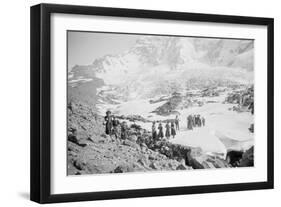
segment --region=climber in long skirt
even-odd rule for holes
[[[166,130],[165,132],[165,136],[168,140],[170,137],[170,126],[168,121],[165,126]]]
[[[194,126],[193,119],[192,114],[191,116],[190,114],[187,118],[187,129],[189,130],[193,130],[193,124]]]
[[[128,127],[126,122],[124,120],[121,124],[121,139],[126,140],[128,137]]]
[[[152,136],[153,140],[156,140],[157,138],[157,133],[155,124],[155,120],[152,125]]]
[[[158,138],[161,139],[164,137],[162,124],[161,121],[158,126]]]
[[[201,120],[202,121],[202,125],[205,126],[205,118],[203,116]]]
[[[106,114],[105,118],[104,116],[105,124],[104,122],[105,128],[105,132],[107,135],[111,135],[112,133],[112,128],[113,124],[112,123],[112,119],[111,112],[109,111],[107,111]]]
[[[176,133],[174,121],[173,123],[172,121],[171,126],[171,134],[174,139],[176,134]]]
[[[198,126],[201,127],[202,125],[201,119],[200,115],[196,116],[198,117]]]
[[[195,127],[196,127],[196,115],[192,115],[192,126]]]
[[[179,130],[179,121],[180,121],[178,117],[178,116],[177,114],[175,120],[176,130]]]

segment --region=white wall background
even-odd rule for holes
[[[202,206],[253,206],[257,205],[264,206],[272,204],[274,206],[281,202],[281,184],[280,175],[281,167],[279,147],[281,143],[279,138],[281,134],[279,123],[280,123],[280,108],[277,106],[281,104],[280,90],[281,88],[281,73],[279,69],[281,62],[277,57],[281,56],[280,46],[281,28],[281,17],[279,1],[269,0],[260,1],[240,0],[224,1],[226,0],[168,0],[164,1],[150,0],[109,0],[105,1],[99,0],[56,0],[43,1],[37,0],[24,1],[22,0],[13,0],[9,1],[2,1],[0,16],[1,25],[0,40],[0,50],[1,54],[0,65],[0,95],[1,99],[0,104],[0,194],[0,206],[36,206],[37,204],[28,200],[29,196],[29,113],[29,79],[29,6],[42,2],[49,3],[76,4],[98,6],[122,7],[129,8],[181,11],[186,12],[209,13],[251,16],[258,16],[271,17],[275,18],[275,135],[275,189],[271,190],[207,194],[162,197],[146,198],[128,199],[109,201],[102,201],[75,203],[56,204],[52,206],[150,206],[154,205],[159,206],[173,206],[177,205]]]

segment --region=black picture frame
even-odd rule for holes
[[[30,58],[31,66],[31,146],[30,158],[31,164],[30,184],[31,200],[40,203],[46,203],[114,199],[154,196],[161,196],[185,194],[220,192],[265,189],[272,189],[274,186],[274,148],[273,144],[274,130],[274,60],[274,20],[270,18],[205,14],[186,13],[176,12],[111,8],[81,6],[46,4],[40,4],[31,7],[31,34],[30,39],[31,54]],[[174,20],[214,23],[225,23],[255,25],[263,25],[267,27],[267,73],[268,77],[267,92],[268,93],[267,100],[267,125],[268,129],[267,134],[267,182],[255,182],[232,184],[209,185],[197,186],[177,187],[146,189],[130,190],[65,194],[51,194],[51,172],[50,154],[51,148],[50,134],[51,126],[51,93],[50,46],[50,15],[53,13],[60,13],[122,17],[145,18],[151,19]]]

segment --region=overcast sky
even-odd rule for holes
[[[140,36],[134,35],[120,34],[106,33],[84,32],[78,32],[68,31],[68,69],[70,69],[76,65],[88,65],[92,63],[95,59],[109,54],[119,54],[130,49],[134,45],[136,40]]]

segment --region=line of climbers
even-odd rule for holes
[[[159,140],[165,137],[168,139],[173,138],[175,138],[177,132],[175,132],[180,130],[179,123],[180,121],[178,116],[176,116],[174,120],[167,121],[162,126],[162,121],[159,122],[158,126],[156,126],[156,122],[154,120],[152,123],[152,138],[155,140]],[[127,139],[128,137],[128,127],[126,122],[124,121],[120,123],[120,121],[114,115],[113,116],[109,110],[108,112],[107,110],[105,118],[104,116],[105,133],[110,136],[113,135],[117,137],[118,134],[120,134],[121,139]],[[189,115],[187,118],[187,129],[192,131],[194,127],[198,127],[205,126],[205,118],[200,116],[199,114],[195,115]]]

